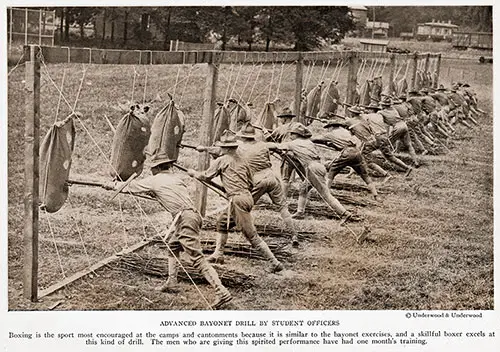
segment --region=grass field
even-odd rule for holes
[[[347,229],[339,227],[335,220],[311,217],[296,223],[300,230],[316,232],[297,249],[287,248],[286,270],[279,274],[267,274],[263,261],[228,256],[226,267],[255,276],[251,288],[232,289],[237,307],[247,309],[493,309],[493,181],[492,66],[465,60],[446,59],[442,61],[441,78],[445,84],[461,79],[468,81],[478,92],[481,108],[489,113],[480,119],[481,125],[472,131],[459,127],[459,139],[453,141],[454,146],[449,154],[423,157],[424,165],[406,179],[400,173],[381,187],[382,202],[356,210],[365,216],[375,238],[359,246]],[[123,114],[113,109],[121,102],[153,98],[158,94],[164,98],[169,91],[188,115],[185,142],[197,144],[205,76],[201,66],[167,67],[138,67],[134,85],[134,68],[130,66],[62,65],[43,67],[42,84],[41,128],[42,137],[56,118],[59,96],[51,81],[60,86],[64,75],[64,92],[71,105],[74,101],[85,69],[85,77],[77,107],[84,117],[76,122],[77,136],[71,175],[104,181],[108,179],[108,170],[112,132],[104,118],[104,114],[116,125]],[[8,88],[8,144],[9,240],[9,310],[43,310],[60,301],[57,310],[168,309],[204,309],[205,305],[193,284],[182,283],[183,293],[179,295],[160,294],[153,290],[163,280],[111,264],[35,304],[22,299],[23,230],[24,70],[20,66],[9,75]],[[166,228],[171,219],[154,203],[121,195],[110,202],[110,195],[100,189],[72,186],[68,203],[56,214],[40,214],[40,287],[44,288],[59,280]],[[283,106],[289,105],[293,93],[294,67],[277,65],[253,66],[226,65],[220,69],[218,99],[241,95],[252,100],[256,114],[268,98],[279,97]],[[329,67],[311,66],[305,69],[305,81],[310,88],[323,77],[331,77],[336,67]],[[255,210],[256,224],[282,224],[278,214],[265,210]],[[181,150],[180,162],[186,166],[196,166],[197,157],[192,151]],[[149,246],[137,253],[144,256],[165,257],[165,250],[156,246]],[[224,203],[214,195],[209,194],[208,213]],[[338,180],[349,184],[361,184],[359,179],[340,175]],[[214,297],[211,289],[204,284],[199,287],[209,301]],[[62,101],[57,119],[64,118],[70,109]],[[341,93],[345,90],[346,67],[339,74]],[[345,191],[355,197],[368,196],[368,191]],[[214,231],[202,231],[202,240],[215,238]],[[264,237],[271,243],[286,244],[285,239]],[[234,234],[229,240],[244,242],[239,234]],[[187,180],[194,197],[195,182]],[[162,105],[154,103],[152,116]],[[354,231],[361,231],[361,225],[352,225]],[[321,125],[312,125],[315,131],[321,130]]]

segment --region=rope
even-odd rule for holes
[[[185,77],[187,78],[184,78],[174,84],[174,86],[173,86],[167,90],[167,94],[168,92],[169,94],[170,90],[174,89],[174,92],[170,95],[174,96],[175,94],[176,87],[180,85],[182,83],[188,79],[189,79],[189,77]],[[196,66],[196,70],[200,69],[198,68],[200,67]]]
[[[407,79],[407,77],[409,69],[410,64],[410,60],[407,59],[407,63],[404,76],[404,79]]]
[[[79,100],[80,95],[83,84],[86,74],[88,66],[84,66],[83,74],[81,80],[80,79],[80,84],[79,88],[77,92],[77,95],[75,99],[75,102],[72,109],[73,113],[76,110],[77,104]],[[62,94],[62,90],[61,93],[59,94]]]
[[[122,225],[123,229],[123,233],[124,241],[127,248],[129,246],[127,238],[125,223],[123,215],[122,203],[120,197],[118,197],[118,200],[120,212],[120,218]]]
[[[71,215],[71,217],[73,220],[76,226],[77,231],[79,235],[79,236],[83,249],[85,255],[87,260],[88,266],[91,267],[92,263],[91,265],[90,257],[87,251],[80,228],[77,221],[76,222],[76,218]],[[78,213],[79,211],[79,209],[73,205],[72,201],[71,203],[71,198],[68,194],[68,201],[70,204],[72,208],[77,209]],[[93,273],[96,273],[94,272],[96,271],[92,270]]]
[[[133,83],[131,95],[131,101],[133,104],[134,100],[134,96],[136,80],[137,72],[135,65],[133,66],[134,72],[133,79]]]
[[[256,65],[255,62],[252,67],[251,73],[247,75],[247,79],[244,86],[242,91],[241,96],[244,96],[245,91],[247,87],[253,72]],[[248,101],[250,101],[249,99]]]
[[[54,245],[56,253],[57,258],[58,260],[59,266],[61,270],[63,278],[66,278],[66,276],[59,251],[58,248],[55,237],[54,231],[51,224],[49,214],[44,210],[42,212],[47,220],[49,228]]]
[[[272,88],[274,77],[275,63],[273,63],[271,75],[271,81],[269,85],[269,90],[268,97],[267,101],[270,102],[272,90]]]
[[[254,81],[254,83],[252,87],[252,89],[249,96],[249,100],[250,100],[252,96],[257,82],[261,72],[264,65],[264,64],[263,62],[260,66],[260,68],[256,77]]]
[[[82,126],[85,131],[89,136],[92,141],[97,147],[100,153],[104,156],[105,160],[113,170],[117,174],[118,174],[116,170],[110,161],[90,133],[90,132],[85,125],[78,115],[76,115],[74,109],[72,112],[76,117]],[[206,299],[198,287],[180,261],[176,258],[180,266],[185,272],[188,277],[195,287],[209,308],[210,310],[211,307]],[[56,88],[59,92],[59,90],[57,86],[50,76],[46,65],[43,59],[41,61],[44,67],[47,72],[49,79]],[[137,199],[133,198],[140,211],[146,214]],[[71,106],[63,94],[62,96],[67,105],[71,108]],[[170,248],[167,243],[165,243],[168,249],[175,258],[175,256],[173,252]],[[152,224],[158,234],[160,233],[153,224]],[[129,194],[133,194],[130,191]]]
[[[233,84],[230,96],[232,97],[235,91],[235,88],[239,79],[240,74],[244,63],[240,63],[240,66],[237,74],[235,80],[234,84]],[[240,101],[242,97],[242,95],[241,94],[239,97]],[[245,59],[246,61],[246,58]]]
[[[57,106],[56,111],[54,122],[54,125],[57,122],[59,110],[60,109],[61,97],[62,93],[60,94],[59,95],[58,102]],[[63,75],[61,85],[61,92],[63,91],[64,81],[65,81],[66,69],[63,70]]]
[[[194,64],[190,66],[187,77],[186,78],[186,84],[185,84],[180,96],[179,101],[179,106],[181,106],[181,103],[190,78],[194,67],[195,66]]]
[[[231,80],[232,80],[232,76],[234,68],[234,63],[232,63],[231,66],[231,70],[229,76],[228,84],[227,85],[226,92],[224,96],[224,103],[227,100],[230,88]]]
[[[146,99],[147,86],[148,76],[148,69],[146,66],[145,71],[144,86],[143,95],[143,99],[142,103],[144,104]]]
[[[8,76],[10,76],[12,72],[18,68],[21,61],[24,57],[24,50],[23,53],[19,59],[14,67],[8,72]]]
[[[179,65],[178,68],[175,82],[173,87],[174,91],[173,90],[172,96],[175,97],[176,91],[176,86],[177,88],[180,72],[181,67],[183,67],[183,65]],[[168,89],[167,92],[168,94]],[[170,89],[172,89],[171,87]]]
[[[280,73],[278,81],[278,83],[277,87],[275,100],[279,98],[279,93],[281,86],[282,78],[285,65],[285,62],[282,62]]]

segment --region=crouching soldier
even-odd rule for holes
[[[277,144],[275,148],[287,153],[303,182],[299,194],[297,212],[291,216],[296,219],[303,219],[305,215],[305,210],[307,203],[310,190],[314,187],[322,198],[328,205],[341,219],[342,223],[348,220],[355,221],[360,221],[359,217],[346,210],[344,206],[332,195],[326,185],[325,177],[326,175],[326,170],[323,164],[320,163],[321,159],[315,148],[314,143],[309,139],[312,135],[309,129],[301,124],[297,124],[290,131],[291,140],[288,142]]]
[[[361,151],[363,144],[358,138],[340,124],[334,121],[325,124],[324,128],[330,130],[322,135],[313,136],[311,139],[314,143],[327,145],[341,152],[337,157],[327,163],[325,166],[328,172],[326,187],[330,189],[334,179],[345,167],[350,167],[363,179],[374,198],[377,200],[378,193],[367,171],[367,166]]]
[[[179,253],[182,249],[189,257],[195,267],[215,290],[217,300],[212,304],[212,309],[219,309],[232,300],[231,294],[223,285],[216,271],[207,261],[202,252],[199,236],[202,223],[202,218],[190,198],[185,184],[179,177],[169,171],[175,160],[160,160],[154,162],[151,168],[152,176],[147,177],[140,180],[133,180],[127,186],[123,188],[122,192],[141,193],[152,193],[165,210],[172,214],[174,230],[168,241],[168,278],[165,284],[159,287],[159,291],[174,293],[179,292],[179,287],[177,279],[179,264]],[[106,189],[114,190],[119,189],[123,186],[124,182],[115,182],[104,185]]]
[[[217,227],[219,234],[217,239],[215,252],[211,257],[211,261],[217,262],[221,262],[224,246],[227,241],[228,232],[230,225],[230,219],[234,218],[238,226],[245,237],[256,250],[271,263],[270,272],[276,273],[284,269],[282,263],[278,261],[267,245],[258,234],[252,217],[251,212],[254,203],[251,192],[253,185],[253,175],[249,165],[237,151],[238,147],[236,140],[225,131],[215,146],[220,148],[220,152],[222,155],[213,161],[211,166],[207,170],[200,172],[191,169],[187,170],[189,175],[203,181],[208,181],[219,176],[225,189],[226,193],[229,198],[229,211],[219,216],[217,223]]]

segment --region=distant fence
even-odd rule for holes
[[[199,43],[185,42],[177,40],[171,40],[170,43],[170,51],[200,51],[215,50],[216,48],[216,44],[214,43]]]
[[[55,11],[23,8],[8,8],[7,17],[8,49],[8,53],[11,54],[12,44],[15,43],[24,43],[24,45],[32,44],[45,45],[54,45],[54,33],[56,28],[55,19]]]

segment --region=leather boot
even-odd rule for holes
[[[284,268],[283,264],[277,260],[277,259],[272,252],[266,243],[262,240],[254,247],[267,259],[271,262],[271,266],[268,270],[272,273],[276,273],[282,271]]]
[[[202,274],[210,285],[215,289],[216,298],[215,302],[211,306],[212,309],[219,309],[232,300],[232,296],[225,286],[224,287],[217,273],[213,267],[205,261],[203,261],[200,266],[200,270]]]
[[[207,258],[208,262],[212,263],[223,264],[224,262],[223,254],[225,245],[226,245],[228,237],[228,233],[226,232],[218,232],[218,235],[216,241],[216,247],[214,253],[213,253]]]
[[[168,278],[165,284],[157,288],[157,290],[164,292],[172,293],[176,293],[180,292],[180,289],[177,278],[178,274],[178,270],[179,266],[178,265],[177,258],[174,256],[169,255],[168,260]]]
[[[305,215],[305,209],[307,201],[307,196],[304,196],[299,194],[299,197],[297,207],[297,211],[292,216],[293,219],[304,219]]]

